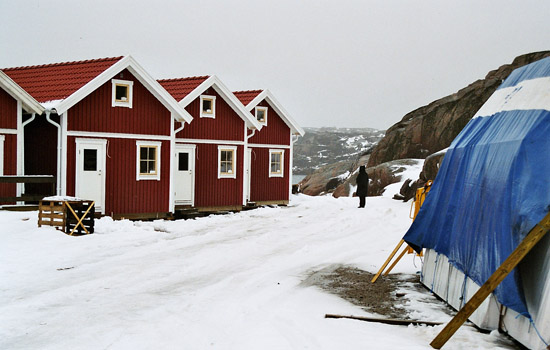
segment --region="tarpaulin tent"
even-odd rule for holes
[[[430,192],[416,219],[404,237],[405,241],[415,249],[427,248],[444,256],[447,263],[477,284],[482,285],[519,244],[533,226],[539,222],[550,209],[550,57],[517,69],[509,76],[456,138],[447,151],[441,167]],[[528,308],[520,269],[515,269],[497,288],[494,293],[499,303],[531,320],[532,309]]]

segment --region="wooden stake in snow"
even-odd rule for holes
[[[468,318],[481,304],[486,298],[505,278],[521,261],[531,250],[545,235],[550,229],[550,213],[548,213],[528,234],[524,239],[510,255],[501,265],[489,278],[483,285],[436,337],[430,344],[433,348],[440,349],[461,326]]]

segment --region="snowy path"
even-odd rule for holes
[[[334,264],[349,264],[374,273],[410,225],[409,204],[382,197],[369,198],[366,210],[356,209],[357,199],[343,198],[294,196],[289,207],[265,208],[234,214],[215,216],[193,220],[142,222],[116,221],[104,218],[97,222],[96,234],[80,237],[69,237],[50,228],[36,228],[36,213],[0,213],[0,349],[7,349],[278,349],[425,349],[441,327],[400,327],[347,320],[323,319],[325,313],[365,315],[361,309],[316,288],[299,285],[309,272]],[[482,335],[465,326],[453,339],[447,349],[496,348],[499,335]],[[395,272],[416,273],[412,258],[408,255]],[[416,310],[417,315],[427,318],[443,317],[424,310]]]

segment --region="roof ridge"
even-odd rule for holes
[[[247,93],[258,92],[262,92],[266,90],[264,89],[256,89],[254,90],[246,90],[236,91],[232,92],[235,94],[236,93]]]
[[[115,57],[108,57],[93,59],[74,61],[60,62],[45,64],[38,65],[22,66],[17,67],[1,68],[1,70],[6,71],[14,70],[42,68],[73,65],[88,63],[93,63],[109,61],[121,60],[125,56],[119,56]]]
[[[185,77],[175,78],[161,79],[157,79],[158,82],[166,82],[190,80],[205,79],[211,78],[210,77],[209,75],[205,75],[203,76],[197,76]]]

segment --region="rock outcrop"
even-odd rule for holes
[[[372,152],[368,165],[370,167],[393,160],[411,158],[424,158],[449,146],[453,140],[502,82],[514,69],[546,57],[550,55],[550,51],[544,51],[519,56],[510,64],[504,65],[497,69],[488,73],[485,78],[477,81],[449,96],[442,98],[415,110],[405,115],[402,120],[388,129],[385,136],[378,144]]]

